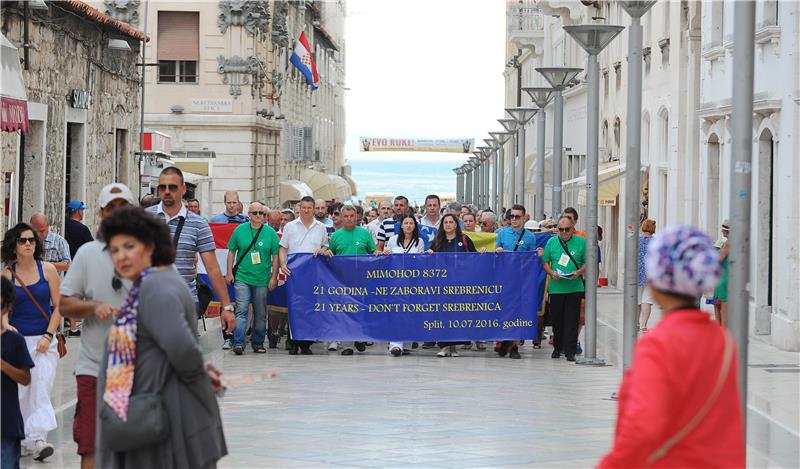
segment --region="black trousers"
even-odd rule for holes
[[[575,354],[577,343],[577,337],[580,318],[580,307],[584,292],[574,292],[576,293],[558,294],[550,294],[550,312],[554,335],[554,346],[555,350],[568,354]]]

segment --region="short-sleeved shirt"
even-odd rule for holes
[[[372,236],[374,241],[377,243],[378,238],[378,234],[382,225],[382,219],[377,218],[366,225],[366,229],[369,231]]]
[[[556,235],[549,239],[545,247],[541,261],[549,263],[551,268],[555,271],[567,274],[574,272],[584,265],[586,261],[586,243],[585,238],[574,235],[566,243],[567,248],[577,264],[577,267],[564,250],[560,241],[560,237]],[[571,279],[565,279],[551,280],[549,283],[549,294],[564,294],[584,291],[584,284],[582,278],[579,277]]]
[[[290,222],[284,226],[282,236],[280,242],[280,246],[286,248],[288,254],[299,253],[313,253],[315,250],[328,245],[328,235],[326,227],[324,224],[314,219],[308,229],[299,218]]]
[[[496,243],[496,247],[502,247],[505,252],[520,252],[535,251],[536,247],[536,240],[534,235],[523,228],[520,228],[520,231],[514,231],[513,227],[505,227],[497,231]]]
[[[3,372],[0,381],[0,434],[3,439],[25,439],[24,424],[19,405],[18,384]],[[4,361],[17,368],[24,369],[34,368],[34,363],[28,352],[24,337],[16,331],[8,330],[2,334],[0,355]]]
[[[44,260],[47,262],[61,262],[69,264],[71,263],[71,257],[69,245],[65,238],[50,230],[44,241]]]
[[[278,254],[280,240],[274,229],[268,225],[264,225],[260,228],[253,228],[250,223],[243,223],[234,230],[226,247],[235,255],[234,264],[240,260],[235,277],[239,281],[252,286],[268,286],[271,274],[272,256]],[[255,238],[255,243],[250,246]]]
[[[387,242],[392,235],[396,234],[399,223],[396,222],[394,217],[388,217],[381,222],[380,229],[378,230],[377,241]]]
[[[92,241],[81,247],[60,286],[60,294],[86,301],[94,301],[121,307],[132,285],[132,281],[118,277],[120,283],[114,282],[115,269],[105,243],[100,241]],[[93,315],[83,319],[82,326],[80,354],[75,366],[75,375],[98,376],[100,364],[103,360],[105,351],[105,341],[113,319],[102,320]],[[116,291],[114,285],[120,286]]]
[[[240,213],[238,213],[232,216],[228,216],[224,211],[223,213],[212,216],[210,220],[211,223],[222,223],[239,224],[244,223],[248,221],[247,217]]]
[[[336,255],[355,255],[372,254],[377,250],[376,245],[368,231],[364,228],[357,226],[350,230],[342,228],[338,230],[331,236],[329,249]]]
[[[408,247],[404,247],[398,244],[398,235],[393,235],[386,244],[384,248],[389,248],[393,254],[401,253],[400,254],[406,253],[410,254],[421,253],[425,251],[425,244],[423,239],[419,238],[411,243]]]
[[[68,244],[71,258],[74,259],[79,248],[85,243],[93,241],[93,238],[89,229],[82,222],[68,218],[65,221],[64,237]]]
[[[145,209],[150,213],[166,222],[173,237],[179,224],[181,216],[185,218],[176,252],[175,267],[186,282],[196,303],[198,301],[196,283],[196,258],[198,254],[215,251],[214,239],[208,223],[199,216],[183,208],[170,220],[163,210],[163,203]]]

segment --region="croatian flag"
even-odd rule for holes
[[[311,53],[311,49],[308,42],[305,32],[301,32],[296,44],[295,48],[291,56],[290,61],[305,77],[312,90],[316,90],[318,87],[318,83],[319,79],[315,63]]]

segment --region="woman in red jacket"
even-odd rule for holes
[[[707,236],[691,227],[685,225],[671,227],[654,237],[648,247],[646,258],[646,275],[654,299],[664,313],[661,323],[637,342],[631,369],[626,372],[619,393],[618,416],[614,446],[598,465],[604,468],[639,467],[723,467],[728,468],[745,467],[745,446],[743,420],[737,383],[737,355],[733,337],[698,307],[698,299],[703,292],[713,290],[721,273],[718,253]]]

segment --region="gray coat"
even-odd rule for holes
[[[205,369],[203,355],[190,324],[196,321],[195,307],[190,291],[178,273],[169,268],[152,272],[145,280],[140,289],[135,371],[132,394],[160,392],[169,418],[170,438],[158,445],[124,453],[117,453],[102,447],[100,443],[103,430],[101,420],[97,419],[96,468],[197,468],[213,466],[227,452],[218,405]],[[98,414],[103,402],[107,361],[105,355],[98,378]]]

